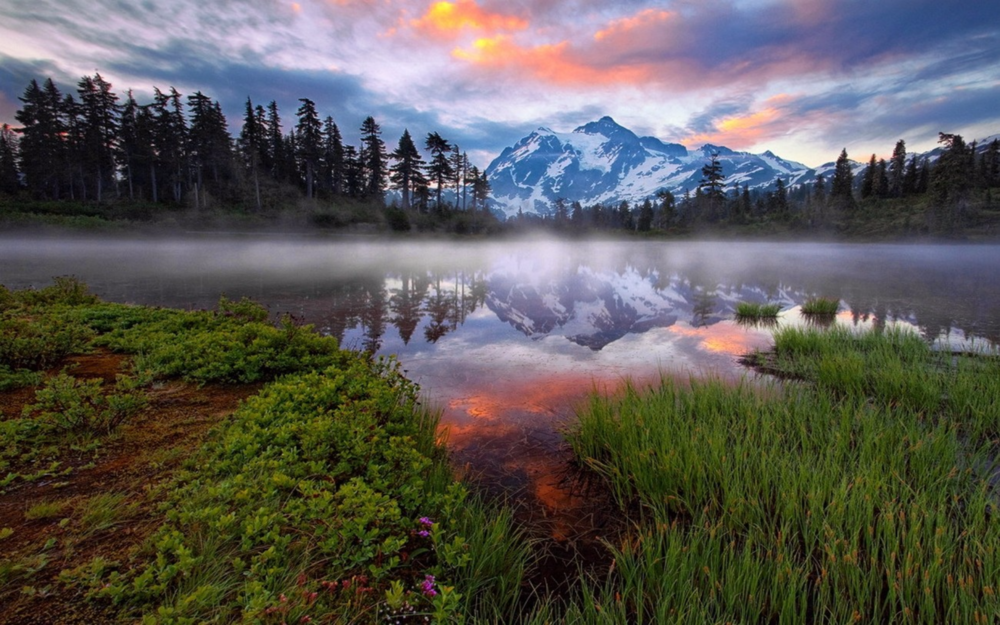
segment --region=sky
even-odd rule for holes
[[[81,77],[99,72],[122,97],[131,88],[140,104],[151,101],[153,87],[175,87],[185,96],[199,90],[222,103],[232,133],[238,134],[246,98],[261,105],[276,100],[287,131],[294,123],[299,98],[313,99],[322,117],[332,116],[348,142],[356,142],[363,118],[373,115],[391,152],[405,127],[419,141],[433,131],[460,146],[481,169],[504,149],[540,126],[564,133],[607,114],[635,132],[694,148],[706,143],[755,152],[769,151],[813,167],[834,160],[843,147],[857,160],[890,155],[897,140],[904,139],[912,152],[935,148],[939,132],[959,133],[969,140],[1000,133],[1000,15],[995,0],[515,0],[1,0],[0,5],[0,121],[16,126],[14,115],[29,80],[52,78],[64,92],[73,91]]]

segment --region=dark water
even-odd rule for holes
[[[567,456],[558,431],[591,389],[612,390],[628,378],[644,384],[662,375],[715,374],[734,377],[746,374],[736,361],[741,354],[769,345],[770,330],[737,325],[732,316],[737,301],[779,302],[783,308],[781,325],[806,323],[798,314],[800,304],[814,294],[842,300],[836,323],[865,325],[908,324],[932,339],[971,347],[1000,343],[1000,246],[791,244],[683,242],[426,242],[194,236],[180,240],[0,238],[0,282],[11,288],[41,287],[57,275],[74,275],[86,281],[94,292],[111,301],[189,308],[214,308],[220,295],[255,298],[277,315],[287,312],[337,338],[347,347],[397,355],[409,376],[422,385],[426,401],[441,408],[455,466],[490,489],[524,502],[558,540],[578,535],[591,519],[586,502],[564,480]]]

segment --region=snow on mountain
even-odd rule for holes
[[[579,201],[584,204],[630,202],[641,201],[665,189],[679,195],[696,189],[701,179],[701,169],[713,154],[718,155],[728,186],[769,187],[779,175],[790,185],[812,180],[816,172],[802,164],[780,158],[769,151],[760,156],[708,144],[692,151],[679,144],[666,143],[654,137],[640,137],[607,116],[576,128],[572,133],[558,133],[546,128],[540,128],[504,151],[485,170],[492,188],[493,207],[509,217],[517,212],[549,214],[556,200]]]
[[[709,292],[677,276],[662,276],[657,272],[641,272],[631,266],[619,271],[594,271],[586,267],[560,273],[539,271],[535,268],[510,267],[492,272],[488,278],[487,307],[501,319],[527,336],[537,340],[553,336],[561,336],[572,342],[596,351],[630,333],[642,333],[654,328],[669,327],[680,321],[696,326],[714,324],[733,315],[739,301],[777,302],[787,309],[804,299],[804,295],[781,288],[769,294],[759,288],[747,285],[719,285]]]

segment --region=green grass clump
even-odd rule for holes
[[[736,317],[746,319],[773,319],[778,317],[781,308],[780,304],[773,303],[738,302],[736,309]]]
[[[802,304],[801,311],[803,315],[830,316],[835,315],[839,309],[839,300],[829,298],[818,297],[811,298]]]
[[[939,355],[913,333],[786,330],[776,336],[777,367],[787,367],[811,383],[758,388],[746,383],[731,385],[716,380],[694,381],[686,388],[668,380],[644,393],[630,387],[616,397],[592,399],[569,438],[578,458],[605,480],[622,509],[637,523],[635,531],[613,547],[616,568],[603,583],[587,585],[567,617],[584,622],[915,622],[988,622],[1000,609],[1000,527],[992,517],[998,495],[990,481],[996,465],[1000,412],[994,407],[1000,394],[1000,360],[989,357]]]

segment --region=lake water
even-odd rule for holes
[[[739,355],[770,345],[770,329],[736,324],[733,313],[737,301],[777,302],[782,305],[781,325],[805,324],[798,307],[812,295],[838,298],[843,302],[835,323],[876,326],[894,322],[915,327],[929,339],[967,348],[1000,343],[1000,245],[877,245],[701,242],[569,241],[414,242],[409,240],[338,240],[306,237],[215,237],[193,235],[179,239],[68,239],[0,237],[0,282],[11,288],[41,287],[59,275],[74,275],[89,283],[93,292],[110,301],[188,308],[213,308],[221,295],[254,298],[276,315],[288,313],[339,339],[344,347],[396,355],[409,376],[420,384],[427,402],[440,408],[455,467],[490,490],[527,503],[535,521],[545,519],[549,533],[558,540],[601,528],[586,528],[587,504],[564,480],[568,457],[558,430],[592,389],[613,390],[627,378],[643,384],[667,375],[711,374],[734,378],[748,374],[738,363]]]

